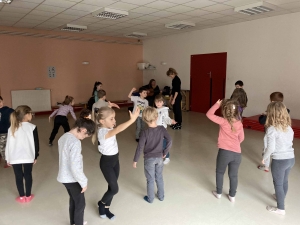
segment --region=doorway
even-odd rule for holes
[[[191,55],[190,85],[191,95],[191,111],[203,113],[206,113],[215,102],[219,99],[223,99],[225,96],[226,74],[227,56],[227,52],[223,53],[217,53],[207,54]]]

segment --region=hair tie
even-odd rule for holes
[[[233,109],[235,109],[235,105],[233,105]]]

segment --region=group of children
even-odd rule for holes
[[[136,140],[138,144],[133,161],[133,165],[135,169],[142,150],[144,154],[144,168],[147,181],[147,195],[143,197],[147,203],[152,203],[154,199],[154,183],[156,182],[158,190],[156,195],[160,201],[164,201],[163,165],[169,162],[169,151],[172,144],[172,140],[166,129],[168,125],[177,124],[169,117],[168,108],[164,106],[164,99],[162,95],[156,95],[155,100],[156,108],[148,106],[146,98],[148,92],[141,87],[138,97],[132,96],[133,88],[127,96],[135,103],[133,112],[129,111],[130,119],[116,127],[116,114],[112,107],[120,108],[115,104],[106,101],[106,92],[102,90],[97,91],[98,100],[94,103],[92,112],[84,109],[77,120],[73,110],[74,99],[70,96],[66,96],[65,100],[61,106],[50,115],[49,120],[55,115],[53,130],[49,139],[49,144],[51,146],[61,124],[66,132],[58,139],[59,161],[59,170],[57,180],[65,186],[70,197],[70,223],[78,225],[86,224],[84,217],[85,200],[84,195],[88,185],[88,180],[83,171],[83,161],[81,153],[82,149],[80,140],[92,136],[93,143],[98,143],[98,150],[102,154],[99,165],[104,177],[108,184],[108,188],[98,203],[99,217],[112,219],[116,216],[109,210],[114,196],[119,191],[118,180],[120,171],[119,152],[116,135],[123,131],[136,121]],[[19,196],[16,200],[22,203],[31,201],[34,196],[31,194],[32,180],[31,170],[39,155],[38,133],[36,126],[30,123],[33,111],[27,106],[19,106],[13,111],[3,107],[3,100],[0,96],[0,117],[1,127],[0,138],[7,135],[6,147],[1,140],[0,150],[5,149],[5,156],[8,166],[13,166]],[[231,99],[219,100],[207,113],[207,117],[220,126],[218,145],[219,150],[217,158],[216,173],[216,189],[212,193],[217,199],[221,198],[223,186],[223,178],[227,165],[229,169],[230,189],[228,195],[229,201],[234,202],[238,183],[238,171],[241,161],[241,143],[244,139],[244,134],[242,122],[242,113],[247,105],[247,98],[242,88],[237,88]],[[274,182],[275,192],[274,197],[277,201],[277,208],[269,206],[267,208],[270,212],[285,215],[284,202],[288,187],[288,175],[295,162],[294,158],[293,141],[293,132],[288,111],[282,102],[284,96],[278,92],[271,94],[271,101],[264,116],[266,130],[264,152],[262,163],[268,168],[268,160],[273,159],[271,168]],[[75,120],[74,126],[70,129],[67,118],[69,111]],[[220,107],[223,117],[216,116],[215,112]],[[26,191],[24,188],[23,179],[25,179]],[[1,125],[6,124],[7,130]],[[10,124],[8,117],[10,113]],[[144,122],[148,126],[147,130]]]

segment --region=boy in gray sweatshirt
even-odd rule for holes
[[[74,127],[70,131],[66,133],[60,138],[58,142],[59,158],[59,170],[57,180],[65,186],[67,190],[70,197],[69,206],[70,220],[70,224],[83,225],[88,223],[84,222],[84,218],[85,200],[84,193],[87,189],[87,182],[88,180],[83,171],[83,161],[81,151],[81,140],[94,134],[96,128],[95,123],[91,120],[83,118],[80,118],[76,120]]]

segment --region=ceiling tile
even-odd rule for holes
[[[67,23],[73,20],[68,19],[54,18],[56,17],[52,18],[51,18],[47,20],[47,22],[52,23]]]
[[[117,25],[125,28],[126,27],[131,27],[135,25],[133,24],[129,24],[131,23],[122,22],[124,23],[118,23]]]
[[[230,0],[224,3],[224,4],[235,7],[237,7],[253,3],[258,2],[260,1],[258,0]]]
[[[214,19],[223,17],[225,16],[220,14],[214,13],[210,13],[212,14],[209,14],[201,16],[202,18],[209,19]]]
[[[229,9],[233,8],[234,7],[220,4],[215,4],[217,5],[214,5],[202,8],[204,10],[212,12],[216,12]]]
[[[81,16],[75,15],[71,15],[62,13],[57,15],[53,18],[64,19],[74,20],[77,19]]]
[[[122,22],[124,22],[130,20],[131,18],[130,19],[127,15],[126,17],[123,17],[116,20],[121,23]],[[142,13],[142,15],[143,15],[143,14]]]
[[[59,13],[65,10],[66,8],[57,7],[53,6],[43,5],[44,4],[40,5],[34,9],[37,10],[51,12]]]
[[[174,3],[172,3],[164,1],[157,1],[150,3],[144,6],[157,9],[161,10],[169,8],[176,6],[176,4]]]
[[[28,19],[24,18],[20,20],[19,23],[27,23],[35,25],[41,24],[42,22],[43,21]]]
[[[58,7],[67,8],[71,7],[77,3],[75,2],[74,2],[63,0],[45,0],[43,3],[43,5],[48,5]]]
[[[212,13],[201,9],[197,9],[192,11],[184,13],[183,14],[191,16],[195,16],[193,17],[197,16],[200,16]]]
[[[191,16],[183,15],[184,14],[180,14],[176,15],[168,17],[170,19],[181,20],[185,20],[191,18]]]
[[[199,17],[192,17],[194,18],[189,18],[188,20],[195,23],[201,22],[207,20],[207,19]],[[237,19],[236,17],[235,19]]]
[[[105,24],[95,23],[91,25],[90,24],[89,29],[99,29],[104,27],[108,27],[109,25],[110,24]]]
[[[36,7],[37,5],[38,7],[38,3],[27,2],[21,1],[13,1],[11,4],[11,6],[16,7],[25,8],[32,9]]]
[[[27,2],[39,4],[43,2],[45,0],[18,0],[21,2],[22,1],[23,2]],[[12,2],[12,4],[13,4],[13,3]]]
[[[89,14],[89,12],[76,10],[70,9],[67,10],[63,12],[65,14],[79,16],[84,16],[88,14]]]
[[[25,16],[27,14],[22,13],[12,12],[0,11],[0,17],[3,17],[1,18],[6,17],[10,17],[21,18]]]
[[[81,21],[76,20],[74,21],[68,22],[71,24],[76,25],[89,26],[87,25],[91,24],[91,22]],[[66,23],[65,21],[64,23]]]
[[[25,14],[31,11],[33,9],[24,8],[14,7],[7,5],[5,5],[1,10],[1,12],[8,12],[23,13]]]
[[[267,2],[275,5],[279,5],[298,1],[300,0],[266,0]]]
[[[149,14],[159,11],[156,9],[145,7],[141,6],[143,7],[139,7],[132,10],[130,11],[133,12],[145,14]]]
[[[224,17],[222,17],[214,19],[215,20],[221,22],[226,22],[236,20],[238,19],[236,17],[226,16]]]
[[[144,5],[152,2],[156,0],[121,0],[121,2],[129,3],[139,5]]]
[[[41,21],[44,21],[50,18],[49,16],[40,16],[28,14],[28,15],[25,16],[24,19],[29,19]]]
[[[207,0],[196,0],[194,1],[193,1],[183,4],[190,7],[201,8],[216,4],[218,3]]]
[[[281,4],[280,6],[281,8],[290,10],[293,9],[300,8],[300,3],[298,0],[297,2],[293,2],[285,4]]]
[[[121,2],[117,2],[113,4],[108,6],[108,8],[110,8],[122,10],[129,10],[140,7],[137,5],[127,3]]]
[[[228,1],[230,0],[213,0],[214,2],[223,3]]]
[[[183,13],[191,11],[195,10],[194,9],[194,8],[181,5],[176,6],[171,8],[169,8],[165,10],[168,11],[176,13]]]
[[[246,17],[243,19],[248,20],[254,20],[259,19],[266,18],[269,16],[261,15],[254,15],[252,16]]]
[[[22,18],[12,17],[4,17],[0,16],[0,21],[6,21],[13,22],[17,22]]]
[[[203,25],[207,25],[219,23],[217,21],[211,20],[204,20],[206,21],[197,22],[201,25],[202,24]]]
[[[3,26],[13,26],[15,22],[12,21],[0,20],[0,25]]]
[[[142,26],[149,27],[155,27],[153,26],[157,27],[155,26],[161,26],[161,24],[154,21],[155,22],[151,22],[143,23]]]
[[[23,23],[17,23],[13,25],[15,26],[13,27],[21,27],[28,28],[32,28],[36,26],[35,24]]]
[[[171,16],[177,14],[173,12],[161,11],[159,11],[151,14],[149,15],[151,15],[159,17],[166,17]]]
[[[79,19],[81,21],[93,23],[95,22],[99,22],[99,19],[95,17],[90,18],[88,17],[84,17]]]
[[[70,9],[75,10],[90,12],[92,12],[97,10],[101,7],[86,4],[82,4],[80,3],[78,4],[77,4],[70,8]]]
[[[235,12],[233,8],[231,9],[223,10],[218,12],[219,14],[228,15],[234,15],[238,13],[236,12]]]
[[[126,21],[127,23],[136,24],[141,24],[146,22],[147,21],[136,19],[133,19]]]
[[[57,13],[44,11],[36,10],[36,9],[32,11],[28,14],[42,16],[50,16],[51,17],[57,15]]]
[[[173,22],[175,22],[175,19],[163,18],[162,18],[157,21],[157,22],[165,24]]]
[[[105,6],[112,4],[113,4],[117,1],[113,0],[82,0],[84,1],[79,0],[78,2],[85,4],[93,5],[102,7]]]
[[[140,20],[150,21],[154,21],[160,19],[160,17],[156,17],[151,15],[147,15],[137,18]]]
[[[268,16],[272,17],[270,16],[274,16],[281,15],[291,13],[289,10],[283,10],[279,11],[273,11],[266,13],[264,13],[264,15]],[[298,8],[299,9],[300,11],[300,8]]]
[[[178,4],[182,4],[192,1],[190,0],[166,0],[166,1]]]
[[[129,11],[129,15],[124,18],[132,18],[130,19],[134,18],[137,18],[145,15],[141,13],[136,13],[131,11],[130,13]]]
[[[52,29],[57,28],[57,26],[53,24],[49,25],[51,24],[41,24],[37,26],[36,25],[35,29]]]

